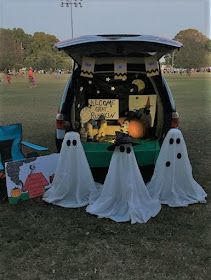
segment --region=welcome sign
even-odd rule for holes
[[[89,99],[88,102],[90,108],[91,114],[91,119],[97,120],[102,114],[107,120],[115,120],[119,118],[119,100],[117,99]]]

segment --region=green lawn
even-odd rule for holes
[[[42,145],[47,145],[51,152],[55,151],[55,119],[58,109],[65,84],[68,76],[63,76],[62,79],[56,79],[52,74],[52,77],[48,75],[39,75],[37,78],[37,88],[30,88],[26,78],[13,78],[11,85],[1,84],[0,93],[0,118],[2,124],[21,122],[23,126],[23,138]]]
[[[145,224],[116,223],[105,219],[99,219],[86,213],[83,209],[65,209],[45,204],[39,199],[28,201],[18,205],[0,204],[0,279],[5,280],[17,279],[39,280],[80,280],[92,279],[121,280],[191,280],[195,279],[202,280],[209,279],[208,274],[211,263],[211,218],[210,198],[208,204],[198,205],[175,209],[164,206],[158,215]],[[210,197],[211,193],[211,178],[210,174],[211,154],[211,73],[188,76],[168,75],[167,79],[172,90],[181,118],[181,127],[187,144],[195,178],[204,188]],[[67,77],[57,80],[52,77],[39,75],[37,88],[29,89],[26,80],[14,79],[11,86],[0,85],[0,111],[1,123],[23,122],[24,138],[36,143],[49,146],[52,153],[55,149],[54,136],[55,117],[64,85]]]

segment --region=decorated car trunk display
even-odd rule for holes
[[[95,36],[85,36],[62,42],[57,43],[56,47],[60,50],[63,50],[74,59],[74,67],[72,75],[66,86],[57,119],[56,143],[59,151],[66,131],[75,131],[79,132],[85,151],[89,163],[91,167],[108,167],[111,158],[112,152],[107,149],[117,138],[127,136],[137,141],[134,150],[138,165],[147,165],[154,164],[160,149],[159,143],[173,124],[172,119],[176,109],[169,89],[160,71],[159,59],[165,54],[181,47],[181,44],[175,41],[152,36],[128,35],[99,35]]]

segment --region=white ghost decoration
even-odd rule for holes
[[[110,163],[108,173],[105,180],[101,194],[95,202],[87,207],[85,211],[96,215],[100,218],[109,218],[117,222],[122,222],[131,221],[132,224],[137,223],[145,223],[152,217],[156,216],[160,210],[161,206],[158,200],[154,200],[150,197],[140,172],[131,143],[126,145],[117,146],[114,151]]]
[[[81,207],[93,202],[97,198],[98,194],[98,190],[97,185],[94,181],[83,147],[81,143],[79,134],[76,132],[68,132],[65,136],[62,145],[61,151],[59,157],[54,179],[50,188],[46,192],[43,197],[43,200],[50,203],[64,207]]]
[[[156,162],[154,173],[151,180],[147,186],[150,193],[153,198],[159,199],[162,204],[166,204],[172,207],[180,207],[187,206],[191,204],[200,202],[203,203],[207,201],[205,199],[207,195],[200,185],[194,180],[192,173],[192,168],[188,156],[186,145],[182,134],[179,129],[171,129],[167,134],[162,145],[158,158]]]

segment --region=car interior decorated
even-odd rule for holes
[[[95,72],[91,77],[84,77],[81,71],[77,68],[74,73],[72,86],[69,88],[71,100],[67,105],[69,105],[69,109],[64,110],[70,114],[65,117],[71,121],[70,128],[79,132],[83,141],[102,141],[109,142],[115,140],[115,133],[119,131],[128,134],[136,139],[160,137],[164,123],[163,113],[162,98],[159,93],[159,89],[154,77],[147,77],[146,73],[135,64],[128,64],[127,74],[122,75],[120,78],[112,71],[113,65],[102,65],[97,65]],[[135,126],[135,132],[131,125]]]
[[[87,35],[57,43],[56,48],[65,51],[74,61],[72,74],[64,90],[56,120],[56,140],[57,150],[60,151],[64,136],[67,131],[78,131],[89,163],[91,167],[108,167],[112,154],[108,147],[120,140],[123,142],[133,141],[137,144],[133,147],[138,164],[142,166],[154,164],[159,153],[161,143],[172,124],[172,117],[176,110],[173,98],[166,81],[161,72],[159,60],[163,55],[181,47],[181,44],[175,41],[147,35]]]

